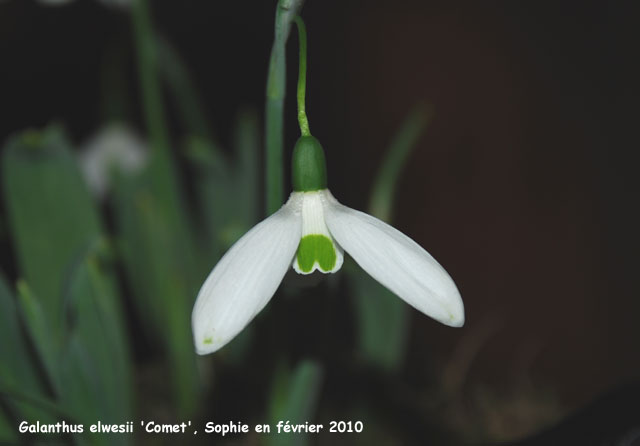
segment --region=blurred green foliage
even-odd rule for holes
[[[2,161],[4,196],[14,248],[24,280],[17,283],[18,298],[16,302],[3,285],[3,314],[13,315],[13,323],[4,324],[9,339],[15,340],[14,350],[3,359],[3,368],[15,372],[3,377],[1,385],[7,389],[10,416],[33,422],[50,420],[50,414],[22,399],[20,404],[15,404],[14,393],[50,403],[75,420],[89,422],[97,420],[117,422],[129,418],[132,412],[132,368],[120,300],[97,212],[83,181],[67,140],[59,128],[51,127],[42,132],[28,131],[11,139],[4,151]],[[110,438],[96,436],[90,440],[92,444],[127,444],[130,440],[125,436]],[[20,314],[27,336],[23,336],[17,322],[16,313]]]
[[[323,375],[323,368],[318,362],[310,360],[303,360],[293,368],[287,367],[284,363],[280,363],[275,372],[271,389],[269,412],[269,419],[272,430],[265,443],[272,446],[304,445],[308,444],[308,435],[304,433],[277,433],[277,425],[279,421],[293,425],[304,424],[313,418],[318,402]]]
[[[17,258],[23,275],[36,295],[40,297],[44,312],[49,315],[52,342],[58,346],[63,338],[64,281],[68,278],[72,262],[76,261],[100,235],[101,230],[96,210],[84,183],[68,143],[59,128],[51,127],[43,132],[28,131],[9,141],[3,155],[2,171],[5,190],[5,203]]]
[[[185,267],[187,263],[184,259],[189,244],[181,242],[180,233],[165,216],[160,198],[150,185],[149,170],[136,177],[119,176],[114,188],[113,207],[115,211],[119,250],[124,263],[126,276],[130,285],[138,315],[153,348],[166,349],[169,373],[172,377],[175,398],[181,414],[191,414],[195,409],[199,381],[196,369],[195,356],[192,345],[190,325],[190,311],[197,288],[190,279],[193,270],[186,274]]]
[[[259,188],[259,154],[257,150],[260,143],[260,133],[256,114],[251,111],[243,111],[238,116],[233,133],[233,158],[226,157],[211,140],[193,137],[187,141],[190,168],[194,173],[193,178],[199,211],[203,220],[203,236],[209,248],[206,254],[208,262],[215,261],[241,236],[249,230],[258,220],[259,199],[257,192]]]
[[[15,397],[17,393],[21,396],[25,393],[42,399],[47,393],[46,387],[38,375],[33,359],[25,354],[29,349],[28,343],[20,325],[19,310],[15,299],[4,280],[0,274],[0,339],[4,340],[0,345],[0,395],[5,411],[0,410],[0,441],[9,441],[15,438],[15,428],[14,419],[18,416],[28,419],[47,421],[51,418],[48,413]]]

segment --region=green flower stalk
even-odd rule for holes
[[[266,200],[267,216],[279,210],[284,197],[283,174],[283,154],[284,150],[283,133],[283,118],[285,93],[286,55],[285,47],[294,17],[301,10],[304,0],[279,0],[276,9],[274,42],[271,53],[267,80],[265,118],[265,144],[266,154],[265,158],[266,170],[265,174],[266,190]]]
[[[335,273],[342,267],[345,250],[371,276],[419,311],[446,325],[457,327],[464,325],[464,307],[456,285],[444,269],[422,248],[407,236],[378,219],[340,204],[328,190],[324,150],[318,140],[311,135],[305,107],[306,75],[306,30],[301,18],[295,17],[299,32],[300,52],[298,88],[298,118],[301,134],[294,148],[292,160],[293,191],[288,200],[279,210],[253,228],[232,246],[210,273],[199,292],[192,314],[192,326],[196,351],[200,354],[212,353],[226,345],[264,308],[276,291],[286,272],[291,266],[298,274],[310,274],[317,270],[323,273]]]

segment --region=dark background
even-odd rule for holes
[[[398,186],[396,227],[411,236],[444,265],[459,286],[465,303],[467,324],[457,331],[437,324],[414,311],[408,362],[403,375],[408,382],[426,371],[441,374],[455,396],[444,417],[453,428],[464,429],[479,423],[492,438],[514,438],[531,432],[638,378],[640,367],[638,318],[640,314],[637,150],[637,71],[632,68],[638,53],[637,36],[638,21],[631,2],[461,2],[385,1],[335,2],[308,0],[303,11],[309,34],[308,112],[312,129],[327,151],[330,188],[337,198],[351,207],[364,209],[377,166],[396,130],[416,103],[433,104],[435,116],[411,158]],[[109,99],[101,87],[111,48],[129,45],[130,70],[121,74],[129,101],[124,115],[144,133],[128,15],[87,0],[81,0],[62,8],[46,8],[27,0],[0,2],[0,140],[27,127],[41,127],[54,120],[62,123],[77,144],[86,140],[109,114]],[[209,124],[224,146],[238,110],[249,105],[262,112],[267,65],[272,39],[275,1],[154,1],[155,28],[176,46],[189,67],[206,109]],[[293,97],[297,46],[291,40],[286,125],[288,151],[297,137]],[[1,265],[13,280],[18,273],[3,235]],[[327,392],[341,392],[328,379]],[[176,121],[172,133],[181,132]]]

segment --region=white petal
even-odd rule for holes
[[[337,241],[367,273],[394,293],[418,310],[446,325],[458,327],[464,325],[464,307],[458,290],[452,279],[430,254],[408,237],[385,223],[371,216],[340,204],[332,196],[325,201],[325,219],[331,233]]]
[[[204,283],[198,295],[192,314],[192,326],[196,351],[200,354],[211,353],[221,348],[236,336],[264,307],[274,294],[287,270],[290,266],[300,240],[301,226],[299,203],[291,198],[280,210],[257,225],[235,243],[217,264]]]

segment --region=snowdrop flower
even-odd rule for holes
[[[325,273],[335,273],[342,267],[345,251],[371,276],[399,297],[419,311],[448,326],[457,327],[464,325],[464,310],[462,300],[454,282],[436,260],[413,240],[387,224],[371,216],[340,204],[328,190],[324,151],[318,140],[310,134],[304,106],[304,69],[300,69],[298,96],[299,119],[302,135],[294,147],[292,165],[293,190],[287,202],[275,213],[255,226],[234,244],[213,269],[202,286],[193,309],[192,326],[196,351],[200,354],[212,353],[223,347],[245,328],[272,298],[284,276],[291,266],[298,274]],[[306,47],[303,26],[297,17],[301,49],[300,66],[305,66]]]
[[[324,156],[320,143],[312,136],[302,136],[296,145],[293,157],[293,192],[281,209],[254,227],[231,247],[208,276],[199,293],[193,310],[192,321],[196,351],[200,354],[212,353],[227,344],[264,308],[276,291],[286,272],[291,266],[299,274],[309,274],[317,270],[323,273],[334,273],[342,267],[345,250],[372,277],[419,311],[449,326],[460,327],[464,322],[464,310],[460,295],[452,279],[436,260],[415,242],[394,228],[371,216],[340,204],[327,189]]]
[[[147,163],[148,157],[148,150],[146,145],[137,134],[124,125],[115,124],[106,127],[101,130],[88,141],[79,156],[79,163],[86,182],[94,196],[101,199],[106,195],[110,187],[110,175],[115,167],[125,173],[134,173],[143,169]]]

